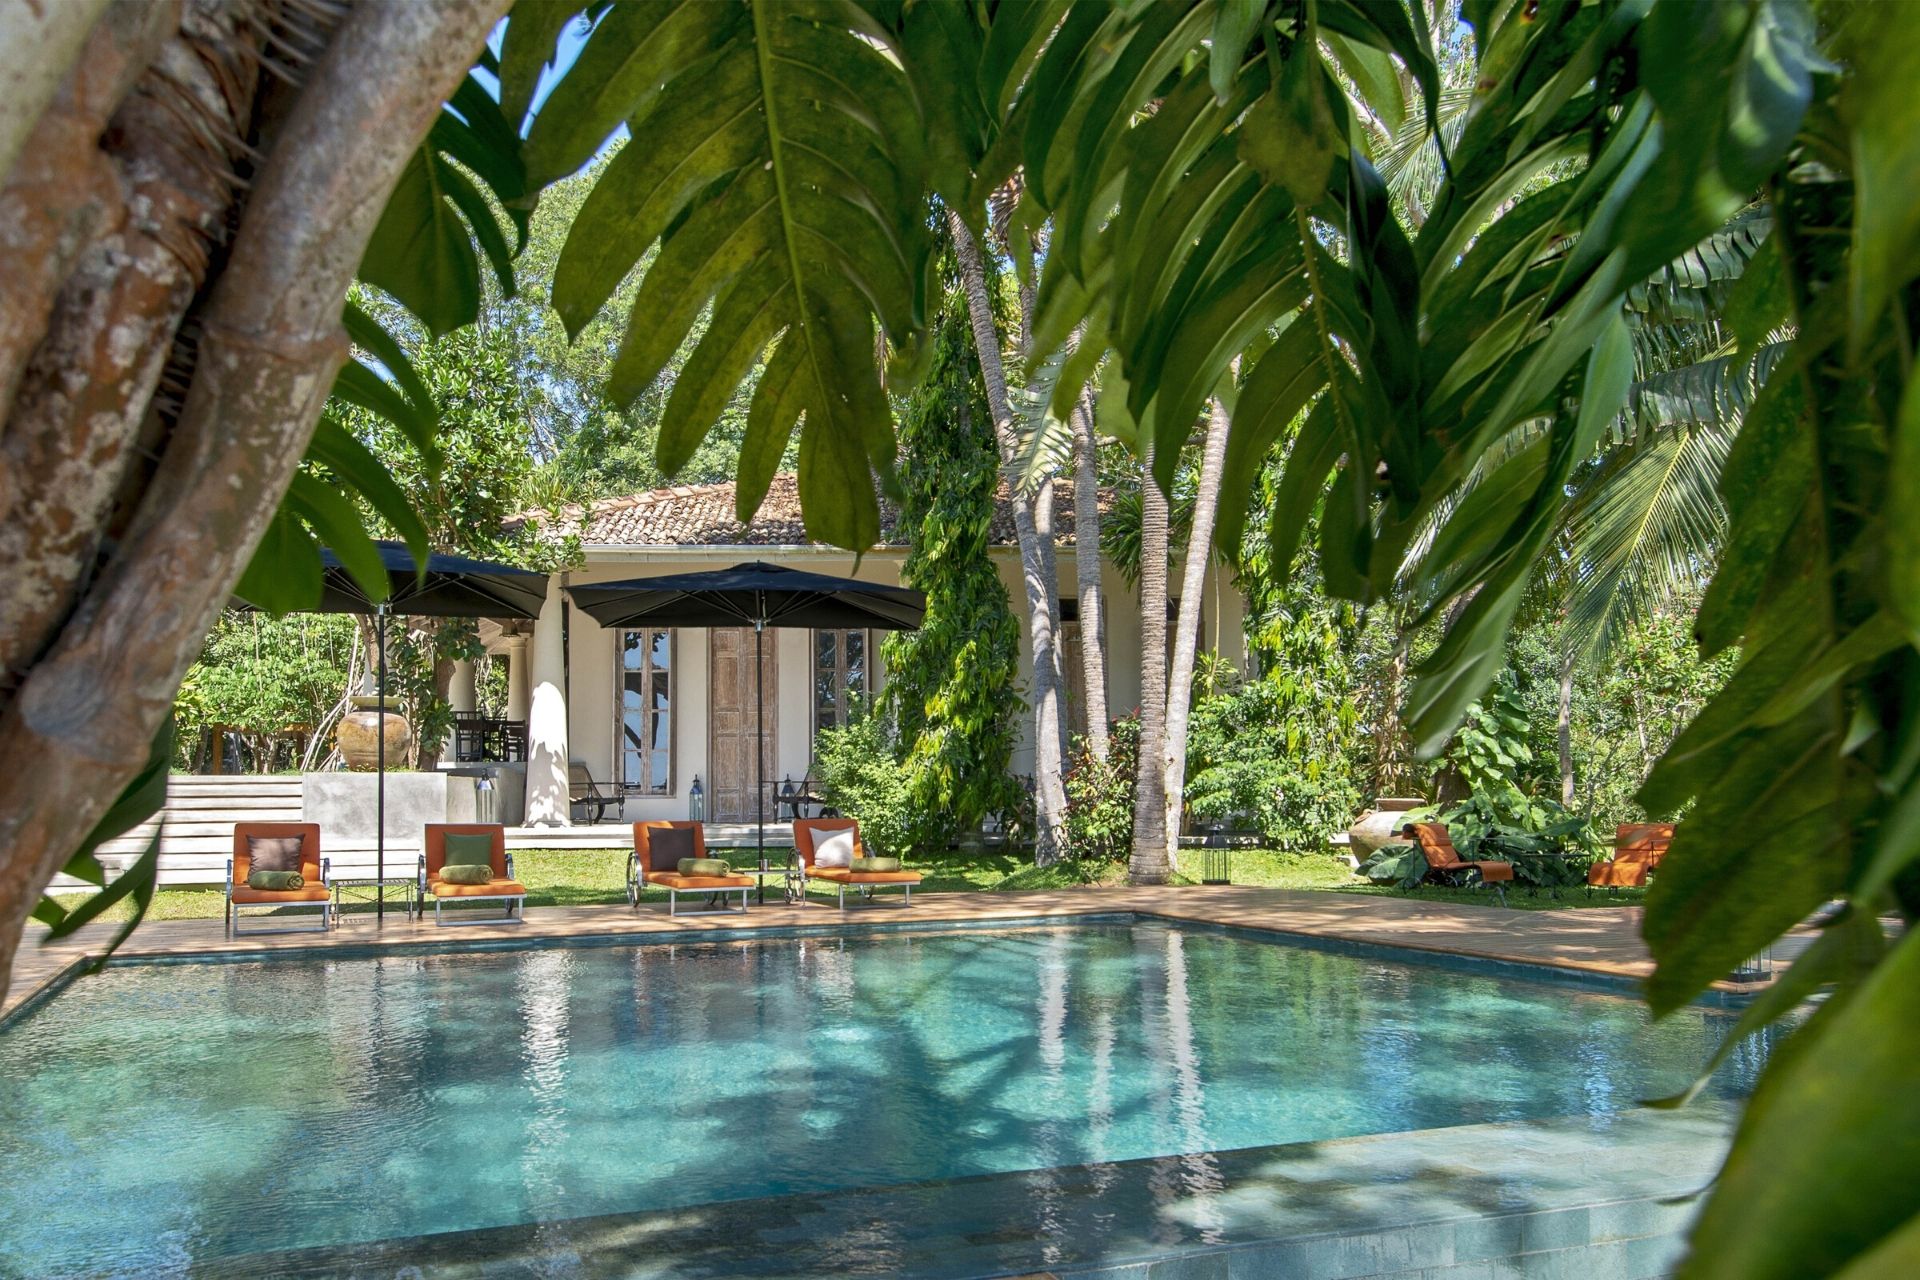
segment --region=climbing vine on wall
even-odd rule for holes
[[[999,468],[990,415],[967,331],[964,302],[954,295],[939,322],[927,371],[900,414],[902,531],[910,547],[901,572],[906,584],[927,593],[927,614],[920,630],[888,635],[883,650],[888,672],[886,706],[896,726],[911,793],[928,830],[916,834],[922,848],[979,825],[988,815],[1010,813],[1020,797],[1009,772],[1018,711],[1018,629],[1005,588],[988,556]]]

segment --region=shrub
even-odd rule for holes
[[[1348,747],[1351,722],[1341,723],[1337,702],[1299,687],[1292,674],[1282,672],[1242,684],[1231,684],[1196,700],[1190,720],[1185,802],[1189,813],[1199,821],[1255,830],[1269,846],[1317,849],[1331,831],[1342,829],[1361,805],[1356,763]]]
[[[909,772],[897,759],[884,720],[858,707],[846,726],[820,730],[815,741],[817,769],[823,795],[841,814],[859,821],[863,842],[872,851],[898,857],[924,851],[915,847],[916,806],[911,798]]]
[[[1064,782],[1068,803],[1066,821],[1069,856],[1082,860],[1111,860],[1125,857],[1130,848],[1140,733],[1137,713],[1111,723],[1108,759],[1103,762],[1093,755],[1084,736],[1075,737]]]

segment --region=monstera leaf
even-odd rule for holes
[[[923,324],[930,239],[919,201],[925,178],[917,102],[883,25],[860,5],[836,2],[719,4],[676,0],[616,6],[607,12],[532,121],[526,144],[531,169],[542,178],[570,171],[590,158],[622,123],[633,138],[609,162],[571,229],[555,273],[554,305],[576,335],[649,250],[653,251],[607,391],[628,404],[650,386],[692,333],[698,335],[667,401],[660,430],[659,463],[671,473],[690,457],[743,377],[763,364],[750,407],[737,491],[741,519],[756,511],[796,422],[801,422],[799,485],[810,536],[855,549],[871,545],[880,531],[872,476],[891,478],[894,432],[876,355],[875,316],[889,344],[908,347]]]
[[[482,258],[506,297],[514,293],[513,259],[524,245],[532,204],[519,135],[476,75],[470,74],[448,102],[399,182],[371,238],[360,270],[361,283],[380,287],[435,336],[477,320],[483,292]],[[323,547],[333,552],[370,598],[383,598],[390,584],[362,512],[368,509],[399,534],[420,560],[428,553],[426,530],[407,498],[365,446],[330,413],[319,423],[302,465],[238,586],[244,599],[276,613],[308,608],[319,598]],[[336,377],[332,396],[392,421],[430,464],[437,464],[438,407],[411,364],[404,342],[375,311],[350,298],[342,320],[355,352]]]

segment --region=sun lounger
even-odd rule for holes
[[[278,822],[236,823],[233,836],[233,853],[227,864],[226,932],[230,934],[328,930],[332,923],[332,903],[329,882],[329,860],[321,855],[318,824]],[[301,888],[288,890],[252,889],[246,884],[251,870],[249,837],[268,839],[301,838],[300,873],[305,883]],[[294,923],[244,930],[241,926],[243,908],[264,912],[291,907],[318,907],[318,916],[310,924],[302,911]]]
[[[1502,904],[1506,905],[1504,885],[1514,880],[1514,869],[1511,863],[1498,860],[1462,861],[1444,824],[1434,822],[1409,823],[1402,834],[1414,838],[1429,866],[1427,879],[1463,887],[1491,887]]]
[[[419,890],[423,902],[432,898],[437,926],[496,923],[523,923],[526,888],[513,878],[512,856],[505,848],[505,827],[497,824],[430,824],[424,826],[423,849],[419,865]],[[450,883],[441,878],[446,862],[446,838],[451,835],[490,835],[492,839],[489,880],[480,884]],[[448,915],[441,910],[445,902],[471,903],[498,902],[499,913],[461,910]]]
[[[637,908],[647,887],[664,888],[669,894],[669,915],[677,915],[677,897],[683,893],[708,895],[713,905],[720,906],[737,890],[740,897],[740,906],[723,909],[741,912],[747,911],[747,891],[756,885],[754,878],[738,875],[688,875],[680,873],[679,862],[684,857],[707,858],[703,824],[697,821],[638,821],[633,826],[634,850],[628,856],[627,893],[630,904]],[[691,831],[692,841],[690,848],[668,848],[665,841],[655,844],[651,836],[657,831]]]
[[[1594,888],[1618,889],[1644,887],[1671,845],[1675,828],[1671,823],[1618,824],[1613,856],[1590,866],[1587,879],[1589,893]]]
[[[590,824],[596,824],[603,819],[610,808],[618,814],[622,803],[620,795],[603,792],[598,786],[586,764],[575,760],[569,764],[570,806],[584,814]]]
[[[903,891],[903,905],[910,905],[911,889],[922,881],[921,873],[904,870],[882,871],[859,871],[844,867],[823,867],[816,864],[817,842],[839,831],[850,830],[854,833],[855,857],[865,856],[857,821],[845,818],[796,819],[793,824],[795,850],[807,879],[820,881],[833,885],[837,890],[840,910],[846,910],[846,889],[855,888],[858,897],[871,899],[876,891],[883,888],[896,887]]]

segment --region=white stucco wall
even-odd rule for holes
[[[571,698],[566,719],[566,745],[572,757],[585,761],[604,789],[614,778],[615,635],[575,608],[571,617]],[[707,745],[708,637],[704,628],[677,629],[674,652],[673,795],[626,799],[623,819],[686,817],[693,778],[710,779]],[[805,777],[812,757],[811,633],[804,629],[776,629],[767,634],[778,655],[776,748],[768,767],[771,780]],[[1138,706],[1140,637],[1138,597],[1109,563],[1103,574],[1107,640],[1109,716],[1123,715]],[[750,558],[740,548],[588,549],[588,567],[567,576],[572,584],[590,583],[725,567]],[[755,548],[752,556],[817,572],[898,585],[901,552],[880,550],[856,561],[849,553],[802,548]],[[1244,672],[1247,656],[1241,630],[1244,602],[1224,568],[1210,570],[1205,606],[1205,647],[1219,647]],[[1012,547],[995,549],[992,558],[1020,626],[1020,682],[1030,688],[1032,670],[1017,552]],[[536,695],[541,683],[559,685],[558,675],[547,671],[558,644],[540,645],[537,631],[558,625],[543,612],[530,650]],[[1023,713],[1013,767],[1024,774],[1032,769],[1031,718]],[[1059,562],[1058,594],[1067,600],[1078,595],[1072,549],[1063,549]],[[1169,568],[1171,581],[1179,582],[1178,562]],[[877,643],[872,661],[881,679]]]

